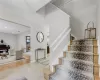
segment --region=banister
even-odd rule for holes
[[[54,48],[53,50],[54,52],[57,48],[66,37],[70,32],[71,30],[70,28],[66,33],[60,40]]]
[[[70,36],[69,38],[71,29],[70,27],[68,28],[66,29],[68,30],[64,30],[66,31],[62,33],[65,33],[61,36],[60,37],[57,41],[56,39],[57,43],[56,41],[55,45],[53,45],[53,47],[51,49],[50,62],[50,68],[52,72],[53,70],[53,66],[52,65],[58,64],[58,58],[61,57],[62,57],[62,53],[65,48],[65,46],[67,46],[70,40]],[[67,47],[66,48],[67,50]]]
[[[65,28],[55,40],[51,45],[50,47],[52,48],[59,40],[63,35],[65,32],[66,34],[66,32],[69,28],[70,27],[66,28]]]

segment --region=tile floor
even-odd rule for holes
[[[29,80],[44,80],[43,71],[43,69],[45,66],[41,64],[37,63],[29,63],[31,64],[27,64],[23,66],[13,69],[5,70],[7,71],[0,72],[0,80],[15,80],[21,77],[25,77]]]

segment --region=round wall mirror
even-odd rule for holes
[[[38,32],[36,36],[38,42],[42,43],[44,40],[44,34],[42,32]]]

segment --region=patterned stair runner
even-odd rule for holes
[[[77,41],[73,41],[69,47],[70,47],[70,51],[67,51],[66,54],[66,58],[62,58],[62,65],[57,65],[56,68],[56,72],[54,74],[50,75],[50,79],[48,80],[94,80],[93,71],[93,40],[75,40]]]

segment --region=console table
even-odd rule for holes
[[[35,50],[35,59],[38,63],[39,58],[38,60],[38,52],[40,51],[44,51],[44,60],[46,57],[46,49],[40,48],[39,48]]]

